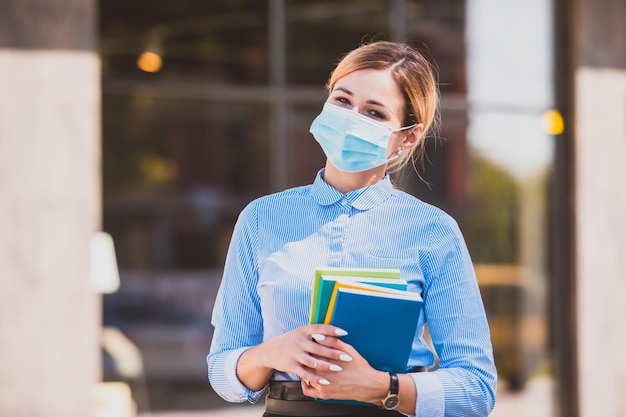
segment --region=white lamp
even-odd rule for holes
[[[116,292],[120,285],[120,280],[113,239],[108,233],[102,232],[97,232],[92,235],[90,242],[91,256],[91,276],[92,284],[98,292],[107,294]]]

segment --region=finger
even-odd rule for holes
[[[312,374],[308,374],[308,375],[303,378],[302,377],[301,383],[307,387],[302,386],[304,387],[302,388],[312,388],[316,389],[316,387],[321,386],[326,386],[331,385],[331,382],[326,378],[317,376]]]
[[[311,355],[307,355],[301,362],[302,365],[307,368],[313,370],[317,369],[320,364],[320,359],[317,357]]]
[[[335,372],[339,372],[343,370],[343,368],[339,365],[335,363],[328,362],[317,358],[316,357],[312,365],[313,366],[306,366],[310,369],[313,370],[328,371]],[[348,355],[343,355],[346,356]]]
[[[326,324],[314,324],[305,326],[311,337],[314,334],[318,334],[328,336],[340,337],[349,334],[345,330],[335,326]]]
[[[317,392],[311,382],[312,381],[302,380],[301,383],[301,387],[304,394],[308,396],[315,397],[317,396]]]
[[[325,340],[326,338],[326,336],[322,334],[316,333],[315,333],[311,335],[311,337],[312,339],[317,342],[321,342]]]
[[[312,359],[305,362],[300,362],[305,366],[315,369],[319,368],[320,362],[315,362],[316,358],[323,361],[327,360],[345,362],[352,362],[354,349],[348,344],[341,342],[335,338],[327,338],[323,343],[312,343],[307,349],[309,354]],[[326,362],[326,366],[321,369],[329,369],[330,363]],[[330,339],[336,339],[333,341]]]
[[[344,362],[350,362],[354,357],[359,356],[358,352],[354,348],[353,346],[349,344],[338,338],[332,338],[332,340],[328,339],[324,346],[335,350],[335,352],[340,352],[334,356],[329,356],[334,359],[338,359]]]

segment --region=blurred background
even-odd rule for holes
[[[619,0],[531,0],[519,3],[488,0],[179,0],[69,0],[49,3],[32,0],[0,0],[0,407],[0,416],[262,415],[262,405],[228,405],[208,385],[205,360],[212,336],[210,317],[231,232],[238,213],[250,200],[268,193],[311,182],[326,158],[307,130],[325,100],[324,84],[339,58],[361,43],[376,40],[406,41],[426,54],[437,66],[441,93],[441,129],[426,141],[427,160],[402,172],[396,180],[402,189],[447,211],[458,221],[472,255],[488,316],[500,381],[495,416],[624,416],[626,384],[626,362],[618,346],[626,342],[625,329],[610,326],[626,312],[617,294],[626,289],[620,264],[626,250],[626,190],[619,180],[626,174],[626,4]]]

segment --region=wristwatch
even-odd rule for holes
[[[399,391],[399,382],[398,377],[396,373],[390,372],[390,389],[388,394],[386,398],[382,400],[382,407],[387,410],[392,410],[396,409],[399,404],[400,400],[398,395]]]

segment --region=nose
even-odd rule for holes
[[[361,114],[360,107],[357,105],[356,104],[348,106],[348,109],[355,112],[359,114]]]

